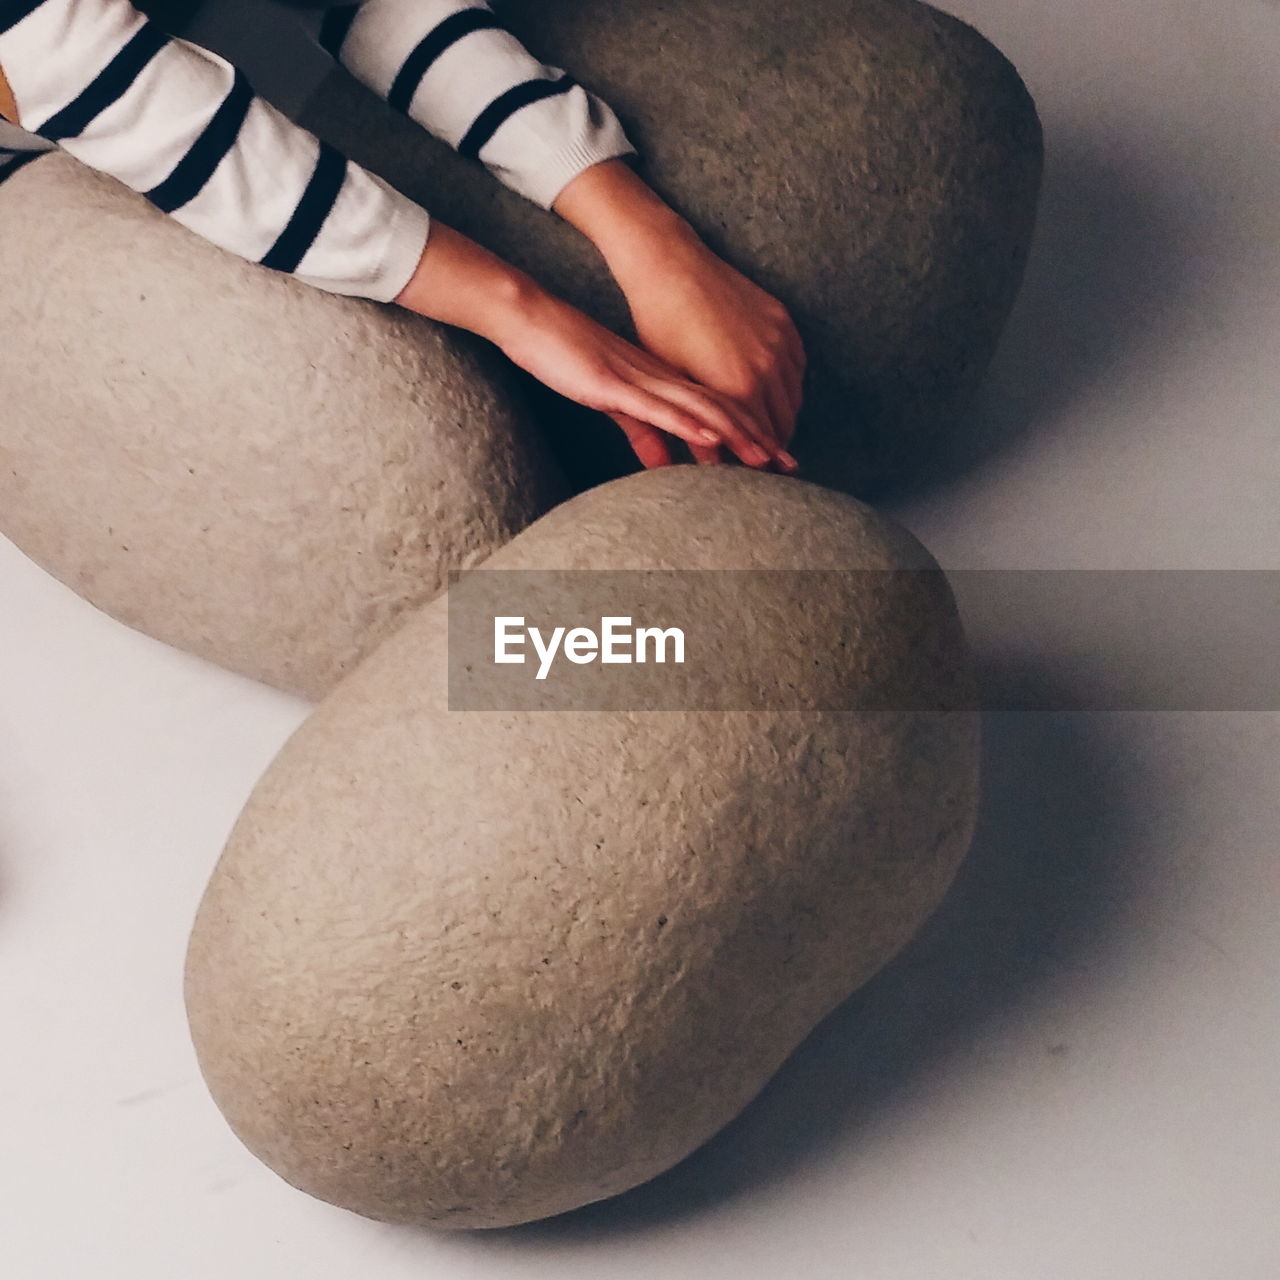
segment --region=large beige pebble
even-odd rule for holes
[[[445,329],[392,308],[328,295],[215,250],[120,185],[59,154],[29,163],[0,190],[0,530],[46,569],[104,610],[146,633],[277,686],[317,697],[393,626],[402,613],[440,590],[449,569],[472,564],[502,545],[557,500],[561,481],[497,362]]]
[[[1041,131],[1034,104],[1015,68],[988,40],[960,20],[912,0],[629,0],[625,3],[586,3],[581,0],[506,0],[497,7],[534,52],[571,72],[615,107],[641,155],[641,171],[731,263],[787,303],[806,343],[810,370],[796,456],[823,483],[865,496],[916,475],[960,419],[990,360],[1022,276],[1036,212],[1041,170]],[[456,225],[464,226],[603,321],[625,328],[627,311],[599,256],[578,233],[487,180],[483,174],[336,77],[314,99],[304,118]],[[563,439],[566,468],[583,484],[631,465],[611,426],[549,407],[545,425]]]
[[[743,1108],[814,1025],[900,949],[943,894],[970,839],[977,794],[977,731],[966,648],[945,579],[910,535],[857,501],[796,480],[732,469],[679,468],[626,478],[577,497],[534,524],[484,569],[864,569],[876,573],[831,575],[820,592],[793,574],[732,575],[756,622],[750,633],[722,635],[721,590],[710,590],[697,633],[716,640],[715,668],[764,683],[798,651],[811,675],[772,711],[449,711],[446,699],[446,599],[427,605],[345,679],[289,741],[251,796],[204,896],[190,943],[186,991],[194,1044],[213,1096],[244,1143],[285,1179],[315,1196],[374,1218],[465,1229],[537,1219],[618,1193],[658,1174],[702,1143]],[[878,711],[793,709],[890,688],[898,690]]]

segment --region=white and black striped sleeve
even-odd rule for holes
[[[0,58],[24,128],[56,144],[89,166],[112,175],[201,236],[234,253],[328,291],[390,301],[404,288],[420,261],[428,233],[428,216],[418,206],[296,125],[255,95],[241,74],[218,56],[164,34],[124,0],[0,0]]]
[[[501,24],[483,0],[367,0],[364,4],[329,10],[320,29],[320,43],[354,75],[400,111],[468,157],[481,160],[504,184],[547,209],[573,177],[600,161],[636,152],[611,109],[560,69],[541,64]]]

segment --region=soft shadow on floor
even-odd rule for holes
[[[3,812],[0,812],[0,929],[4,926],[12,902],[14,881],[9,856],[15,842],[11,838],[11,832],[7,829]],[[0,793],[4,790],[0,785]]]
[[[742,1192],[769,1184],[820,1158],[826,1149],[852,1143],[926,1070],[944,1070],[948,1056],[983,1035],[985,1026],[1034,1002],[1039,989],[1066,970],[1105,964],[1109,952],[1120,944],[1110,924],[1132,892],[1122,854],[1136,808],[1112,779],[1112,762],[1091,738],[1086,718],[1071,713],[992,712],[984,725],[984,789],[975,844],[949,896],[916,940],[886,969],[817,1028],[746,1111],[711,1141],[665,1175],[622,1196],[544,1222],[471,1236],[479,1247],[505,1248],[532,1241],[579,1243],[697,1214]],[[1029,670],[992,673],[1003,684],[1031,688],[1037,676]],[[1046,688],[1042,702],[1052,706],[1053,693]]]
[[[928,468],[907,479],[888,498],[917,499],[977,469],[1029,433],[1053,432],[1080,403],[1121,393],[1132,380],[1147,381],[1179,356],[1183,342],[1212,323],[1211,299],[1195,268],[1204,232],[1157,177],[1179,161],[1147,156],[1141,172],[1100,139],[1047,126],[1045,171],[1039,217],[1022,289],[976,403],[950,431]]]

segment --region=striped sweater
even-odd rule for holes
[[[40,138],[119,180],[197,233],[229,251],[332,292],[390,301],[402,291],[421,259],[429,229],[429,215],[381,180],[303,130],[255,94],[243,75],[225,60],[187,41],[169,37],[124,0],[0,0],[0,63],[23,129],[0,132],[0,177],[25,161]],[[610,109],[557,68],[543,65],[500,25],[483,0],[370,0],[326,13],[319,42],[356,76],[395,107],[545,209],[584,168],[634,151]]]

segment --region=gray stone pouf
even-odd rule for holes
[[[809,476],[865,497],[916,474],[957,420],[989,361],[1020,281],[1034,221],[1041,167],[1041,134],[1034,105],[1011,63],[971,27],[932,8],[905,0],[631,0],[627,3],[585,3],[580,0],[506,0],[497,6],[535,53],[568,70],[614,105],[643,157],[642,171],[726,257],[790,306],[807,345],[811,367],[797,450]],[[517,197],[386,109],[342,75],[334,75],[304,114],[304,121],[606,323],[625,329],[626,309],[594,251],[577,233]],[[571,475],[580,487],[633,465],[612,424],[552,401],[543,412]]]
[[[243,262],[196,237],[124,188],[60,154],[36,160],[0,187],[0,463],[0,530],[46,569],[104,610],[141,631],[277,686],[317,697],[393,626],[403,610],[435,595],[449,570],[487,556],[559,499],[562,482],[499,359],[454,332],[392,308],[330,295]]]
[[[977,723],[967,652],[945,580],[911,536],[854,500],[802,482],[735,469],[677,468],[622,479],[567,502],[519,536],[484,568],[909,569],[925,572],[842,574],[817,592],[803,574],[714,575],[697,619],[704,649],[682,673],[689,706],[709,679],[761,689],[790,671],[765,708],[751,711],[449,711],[446,687],[446,599],[425,606],[345,680],[288,742],[251,797],[203,899],[188,952],[187,1002],[195,1046],[214,1098],[246,1145],[297,1188],[373,1218],[464,1228],[501,1226],[554,1214],[625,1190],[667,1168],[720,1129],[752,1098],[811,1028],[900,948],[942,896],[970,839],[977,800]],[[749,600],[758,623],[745,635],[716,604],[730,577],[733,601]],[[854,691],[896,691],[873,712],[824,709]]]

